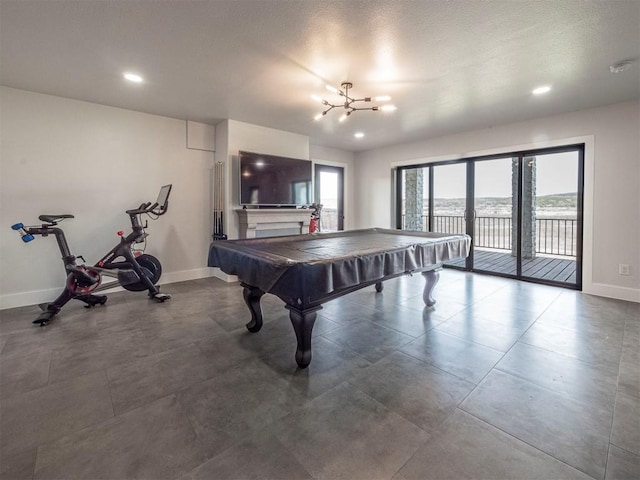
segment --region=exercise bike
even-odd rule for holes
[[[146,243],[148,221],[143,225],[140,218],[144,213],[154,220],[168,211],[168,200],[172,185],[166,185],[161,188],[156,203],[143,203],[137,209],[127,210],[132,226],[132,232],[125,236],[123,231],[119,231],[120,242],[93,266],[75,263],[78,258],[85,262],[82,256],[75,256],[71,253],[63,231],[57,224],[66,219],[74,218],[72,214],[49,215],[40,215],[38,219],[45,223],[37,226],[24,226],[21,222],[10,227],[19,233],[25,244],[35,239],[35,235],[46,237],[51,234],[55,236],[61,253],[67,278],[64,290],[53,302],[40,305],[42,312],[33,323],[45,326],[70,300],[75,299],[84,302],[86,308],[106,304],[107,295],[95,295],[96,292],[120,286],[129,291],[141,291],[148,290],[148,296],[158,302],[163,302],[171,298],[169,294],[161,293],[156,285],[162,273],[162,267],[157,258],[134,248],[135,244]],[[102,283],[102,276],[117,278],[116,282]],[[116,261],[122,257],[124,261]]]

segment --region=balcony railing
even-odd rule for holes
[[[577,239],[577,220],[561,218],[536,218],[536,253],[576,257]],[[474,245],[478,247],[511,250],[513,243],[513,223],[511,217],[476,217],[474,224]],[[463,216],[433,216],[432,232],[460,233],[465,233],[465,221]],[[420,216],[422,231],[428,231],[428,218],[425,214]],[[402,215],[402,228],[405,229],[405,216]]]

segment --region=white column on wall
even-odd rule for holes
[[[239,175],[237,163],[238,152],[242,150],[309,160],[309,138],[306,136],[265,127],[245,123],[229,119],[216,126],[216,144],[217,148],[216,159],[225,163],[226,183],[226,192],[225,223],[227,235],[231,239],[237,239],[239,232],[239,223],[235,210],[241,208],[239,202]]]
[[[190,121],[186,121],[186,145],[189,149],[209,152],[215,156],[215,143],[216,137],[215,126]],[[215,166],[212,164],[209,170],[210,187],[209,188],[209,203],[211,212],[214,210],[214,198],[216,186],[214,178],[215,174]],[[209,230],[210,234],[214,231],[215,226],[214,222],[213,213],[211,213],[210,218]]]

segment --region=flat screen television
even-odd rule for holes
[[[312,204],[312,162],[308,160],[270,155],[243,151],[239,151],[240,190],[240,205],[270,206],[303,206]]]

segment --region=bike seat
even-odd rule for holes
[[[57,221],[70,218],[74,218],[74,216],[70,214],[59,214],[57,215],[41,215],[37,218],[42,221],[49,223],[57,223]]]

